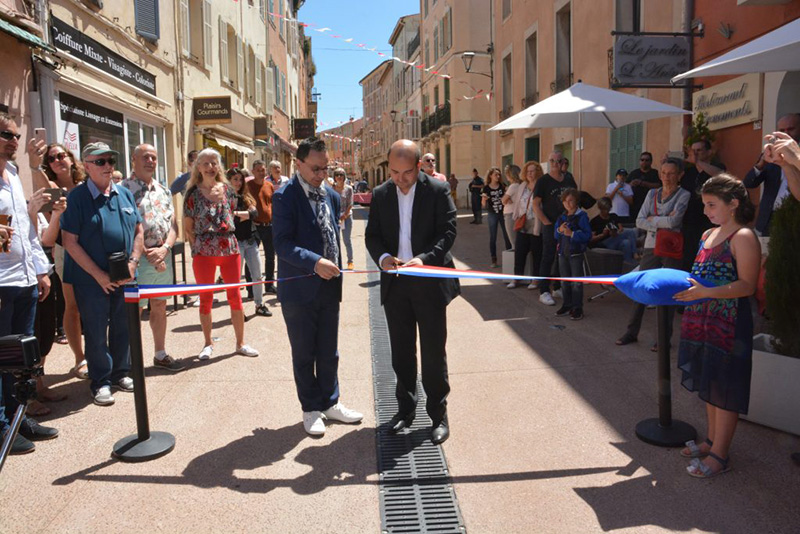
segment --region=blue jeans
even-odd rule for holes
[[[256,231],[259,239],[262,243],[264,248],[265,261],[264,272],[264,280],[269,281],[274,280],[275,272],[275,251],[273,242],[272,227],[271,225],[264,225],[256,224]],[[267,283],[264,287],[271,287],[273,283]]]
[[[284,318],[291,347],[294,376],[298,397],[304,412],[327,410],[338,402],[339,394],[338,371],[339,356],[338,349],[338,333],[340,304],[335,280],[322,282],[315,299],[310,304],[299,304],[282,303],[281,307]]]
[[[353,249],[351,240],[352,226],[352,215],[351,217],[346,218],[342,224],[340,224],[342,235],[342,240],[345,246],[347,255],[347,263],[353,263]]]
[[[502,213],[496,213],[492,210],[488,211],[489,235],[489,245],[491,258],[496,260],[497,256],[496,244],[497,238],[497,233],[498,225],[501,230],[505,243],[505,249],[507,250],[513,248],[505,227],[504,218]]]
[[[584,254],[576,254],[568,257],[560,254],[558,258],[561,277],[580,277],[584,276]],[[582,308],[583,296],[583,283],[577,282],[562,282],[563,306],[567,308]]]
[[[625,262],[632,262],[634,257],[634,253],[636,250],[636,230],[632,229],[625,229],[616,236],[607,238],[599,243],[598,247],[607,249],[616,250],[623,252]]]
[[[36,285],[27,287],[14,287],[8,286],[0,287],[0,336],[18,334],[33,335],[35,322],[38,296],[38,289]],[[19,404],[13,396],[15,379],[11,373],[1,373],[0,378],[0,437],[7,430]]]
[[[101,386],[110,386],[128,375],[130,368],[129,335],[124,297],[124,289],[120,287],[107,295],[97,284],[73,286],[77,305],[83,325],[85,353],[93,395]]]
[[[259,251],[259,244],[255,237],[243,241],[239,240],[239,247],[240,253],[251,276],[255,273],[257,279],[251,281],[262,281],[261,274],[261,265]],[[263,302],[263,283],[251,286],[255,305],[260,306]]]

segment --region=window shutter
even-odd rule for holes
[[[449,6],[445,16],[446,18],[445,27],[445,31],[447,36],[445,49],[448,50],[453,46],[452,18],[452,12]]]
[[[266,115],[273,115],[275,104],[275,83],[274,70],[271,68],[265,68],[265,101],[264,106]]]
[[[213,64],[212,60],[213,46],[211,0],[203,0],[202,12],[203,18],[203,39],[204,45],[203,47],[204,63],[205,68],[210,70]]]
[[[443,57],[446,49],[445,40],[445,21],[444,16],[439,22],[439,29],[440,43],[439,56]]]
[[[134,5],[135,9],[136,29],[136,33],[145,39],[154,42],[159,39],[160,33],[158,0],[135,0]]]
[[[239,91],[243,91],[244,87],[244,57],[243,44],[242,39],[237,36],[236,38],[237,66],[237,83]]]
[[[256,64],[255,73],[255,103],[256,107],[260,108],[262,104],[262,74],[263,66],[260,62]]]
[[[220,75],[223,83],[228,84],[229,76],[228,54],[227,25],[220,16],[219,23],[220,60]]]
[[[182,53],[186,56],[190,56],[191,52],[191,41],[190,32],[191,30],[190,23],[189,0],[180,0],[179,10],[181,37],[181,45]]]
[[[287,112],[288,104],[287,94],[286,87],[286,78],[285,74],[281,72],[281,98],[282,108],[284,112]]]

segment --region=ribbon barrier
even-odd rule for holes
[[[673,300],[673,295],[690,287],[690,273],[672,269],[657,269],[630,273],[618,276],[560,277],[528,276],[420,265],[387,270],[341,270],[342,274],[368,274],[378,272],[391,275],[442,278],[533,281],[545,280],[602,285],[614,284],[626,296],[642,304],[654,304],[658,306],[658,383],[659,417],[642,421],[636,427],[636,435],[648,444],[669,447],[678,446],[696,437],[696,430],[686,423],[672,419],[671,407],[670,356],[670,341],[667,335],[669,323],[668,305],[687,304]],[[217,292],[262,284],[284,283],[315,276],[311,274],[265,281],[198,285],[126,285],[124,289],[130,339],[131,363],[138,433],[119,440],[114,447],[112,455],[122,461],[139,462],[155,459],[173,451],[175,444],[175,437],[167,432],[150,432],[146,395],[139,304],[141,299]],[[711,285],[706,281],[697,279],[703,285]]]

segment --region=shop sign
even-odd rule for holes
[[[306,139],[315,135],[315,119],[303,119],[297,118],[293,120],[293,139]]]
[[[662,84],[671,87],[670,81],[672,77],[690,69],[688,37],[684,37],[644,35],[625,35],[617,37],[614,47],[614,76],[619,84]]]
[[[72,123],[102,130],[115,135],[124,136],[123,114],[73,96],[60,91],[59,95],[60,107],[60,119],[65,123]],[[77,129],[72,130],[65,126],[62,131],[77,131]],[[76,138],[75,142],[79,144],[80,140]]]
[[[80,60],[97,68],[113,77],[125,82],[152,95],[156,95],[156,77],[103,45],[80,32],[75,28],[51,15],[51,30],[53,45],[59,50],[63,51]]]
[[[223,96],[221,97],[195,97],[193,100],[193,119],[195,123],[200,125],[209,124],[222,124],[231,123],[232,119],[231,106],[231,96]]]
[[[269,127],[269,120],[265,117],[256,117],[254,120],[254,139],[266,140],[271,137],[271,133]]]
[[[702,112],[710,130],[716,130],[742,124],[756,121],[761,119],[761,75],[757,73],[742,76],[697,92],[693,93],[693,110],[695,114]]]

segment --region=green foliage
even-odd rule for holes
[[[800,264],[800,202],[790,195],[773,215],[770,228],[769,254],[766,265],[766,287],[767,313],[771,320],[771,333],[776,337],[775,346],[781,354],[800,358],[800,278],[798,270]]]
[[[705,119],[705,114],[701,112],[694,115],[692,124],[690,128],[684,146],[689,147],[696,142],[706,140],[713,143],[715,136],[713,132],[709,129],[708,124]]]

